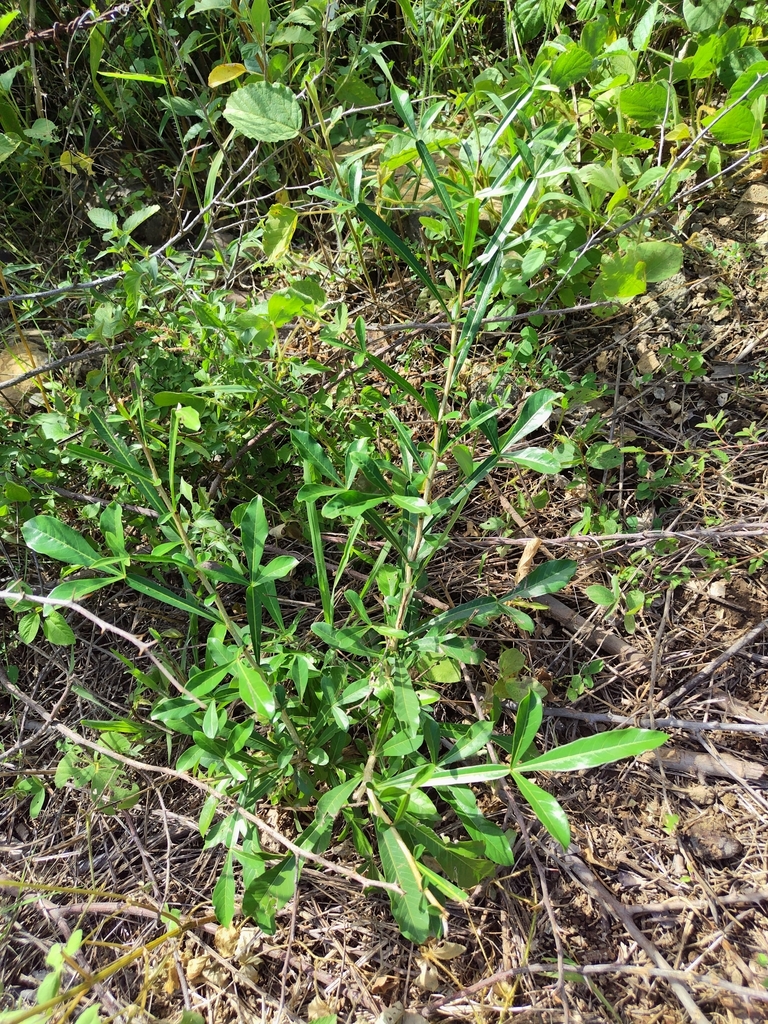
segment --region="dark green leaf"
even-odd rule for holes
[[[423,265],[417,258],[407,244],[397,235],[388,226],[377,214],[364,203],[360,202],[354,207],[363,221],[404,261],[423,283],[447,314],[448,310],[439,290]]]
[[[132,574],[128,574],[125,579],[136,591],[163,603],[192,615],[196,615],[214,622],[221,622],[218,612],[206,607],[200,603],[180,596],[147,577],[142,577]]]

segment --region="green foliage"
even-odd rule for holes
[[[476,5],[399,1],[391,33],[364,8],[185,0],[160,18],[135,10],[123,34],[94,30],[82,56],[48,71],[72,76],[77,88],[51,89],[50,121],[33,115],[39,87],[26,63],[0,72],[0,182],[15,229],[38,230],[54,200],[84,211],[80,248],[61,272],[89,278],[94,259],[117,275],[85,303],[75,337],[84,342],[126,342],[128,370],[111,361],[64,394],[51,385],[46,410],[13,418],[1,442],[4,537],[61,566],[60,578],[42,608],[26,581],[14,586],[13,608],[22,642],[76,643],[76,602],[119,585],[176,614],[176,634],[151,630],[158,659],[152,674],[129,664],[136,695],[151,701],[150,721],[168,734],[178,769],[204,777],[212,788],[198,821],[206,847],[224,847],[223,867],[211,897],[220,922],[229,923],[241,887],[244,911],[268,932],[296,890],[303,859],[262,850],[257,829],[225,797],[251,813],[266,799],[296,808],[297,847],[317,855],[342,838],[353,845],[368,878],[389,883],[393,916],[406,936],[419,943],[440,929],[445,905],[511,861],[513,838],[480,810],[475,789],[508,778],[547,831],[565,847],[570,839],[566,811],[531,773],[582,771],[656,747],[663,735],[631,729],[599,734],[541,753],[535,748],[544,694],[515,647],[503,651],[486,721],[456,723],[440,706],[445,690],[486,659],[477,634],[494,622],[531,634],[537,598],[568,586],[578,566],[568,559],[543,562],[513,588],[436,612],[428,601],[433,563],[494,471],[514,469],[548,502],[538,477],[567,473],[587,494],[574,534],[620,528],[603,505],[600,480],[634,461],[642,502],[703,472],[704,455],[650,455],[614,441],[589,405],[605,392],[592,373],[572,382],[554,363],[535,312],[597,301],[608,312],[680,272],[685,252],[657,215],[683,197],[697,174],[718,177],[733,159],[762,147],[768,74],[760,17],[724,0],[682,6],[518,1],[506,25],[503,46],[476,62],[485,14]],[[372,346],[368,325],[339,298],[341,277],[362,277],[370,291],[393,264],[421,288],[413,318],[447,321],[433,376],[423,379]],[[143,241],[164,192],[187,196],[202,232],[229,217],[242,236],[203,255]],[[100,810],[131,806],[138,794],[114,759],[69,746],[62,753],[55,784],[86,787]],[[484,330],[528,309],[532,321],[506,342],[493,383],[471,396],[465,378]],[[631,576],[616,574],[586,594],[631,633],[647,599]],[[100,140],[113,131],[138,139],[143,154],[96,175]],[[669,369],[689,381],[706,369],[697,338],[662,349]],[[221,282],[234,280],[247,261],[266,294],[237,309]],[[320,596],[316,618],[287,598],[291,579],[301,575]],[[141,752],[116,721],[93,723],[113,753]],[[271,548],[285,529],[298,530],[313,554],[305,563]],[[81,506],[79,520],[53,489],[75,488],[113,500]],[[599,668],[595,661],[571,678],[570,697],[587,690]],[[518,703],[513,735],[500,731],[500,701]],[[320,339],[322,357],[293,345],[293,328]],[[440,837],[446,813],[464,830],[454,843]],[[5,270],[16,286],[29,268],[21,260]],[[43,317],[43,305],[20,303],[22,318]],[[525,400],[513,401],[506,376],[524,384]],[[555,444],[540,440],[547,423],[555,423]],[[85,252],[94,229],[103,249]],[[0,32],[13,30],[14,20],[0,14]],[[178,202],[176,227],[189,212]],[[565,417],[585,410],[575,428]]]

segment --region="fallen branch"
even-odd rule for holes
[[[587,620],[551,595],[544,595],[536,598],[536,602],[546,605],[550,615],[572,634],[583,633],[580,639],[584,644],[611,655],[619,656],[626,666],[636,669],[649,670],[649,659],[643,653],[638,651],[615,633],[611,633],[593,625]]]
[[[742,724],[713,721],[697,722],[674,717],[650,719],[646,717],[638,718],[632,715],[621,715],[610,713],[590,713],[572,709],[544,706],[544,717],[582,721],[588,724],[603,724],[658,729],[676,729],[690,733],[709,732],[730,732],[765,737],[768,733],[768,726],[759,724]]]
[[[706,753],[698,753],[683,749],[659,749],[638,755],[639,761],[653,765],[660,760],[664,768],[671,772],[706,777],[730,778],[734,776],[744,781],[763,781],[766,777],[766,771],[761,765],[745,761],[730,754],[722,752],[718,754],[717,760]],[[764,736],[767,728],[762,726]]]

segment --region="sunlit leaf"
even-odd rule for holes
[[[533,759],[517,765],[515,770],[519,772],[538,771],[576,771],[612,763],[626,757],[634,757],[641,753],[655,749],[666,742],[668,736],[664,733],[652,730],[630,728],[610,731],[574,741],[540,755]]]

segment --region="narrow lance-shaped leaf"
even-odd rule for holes
[[[234,917],[235,905],[235,883],[232,859],[232,853],[228,852],[218,880],[213,890],[212,901],[217,920],[222,927],[229,927]]]
[[[479,256],[477,261],[479,266],[483,266],[496,258],[497,254],[502,253],[506,242],[513,228],[524,212],[537,187],[537,178],[532,178],[523,183],[511,201],[485,251]]]
[[[22,527],[22,534],[27,545],[34,551],[67,564],[88,567],[102,558],[101,554],[95,551],[82,535],[67,525],[50,516],[40,515],[28,520]]]
[[[580,739],[556,748],[531,760],[516,766],[516,771],[576,771],[612,763],[626,757],[632,757],[658,747],[667,741],[668,735],[658,731],[632,728],[602,733]]]
[[[393,107],[414,138],[418,135],[415,117],[410,97],[407,91],[392,84],[390,90]]]
[[[417,140],[416,147],[427,175],[432,183],[444,209],[450,219],[457,240],[463,238],[463,231],[458,216],[440,176],[438,169],[425,143],[421,140]]]
[[[263,507],[263,500],[260,494],[250,502],[241,521],[241,533],[244,550],[250,572],[251,583],[256,582],[266,540],[268,534],[268,525]]]
[[[290,436],[294,446],[302,458],[310,462],[322,475],[336,483],[339,487],[343,487],[344,483],[338,475],[333,465],[318,442],[307,432],[301,430],[290,430]]]
[[[505,834],[499,826],[485,818],[478,806],[473,791],[467,787],[448,789],[443,798],[452,806],[471,838],[483,844],[485,854],[493,863],[503,866],[511,866],[515,863],[512,847],[514,833]]]
[[[554,797],[531,780],[515,772],[513,778],[521,793],[545,828],[561,845],[566,850],[570,844],[570,828],[566,814],[562,807]]]
[[[440,762],[441,766],[446,766],[457,761],[465,760],[471,757],[484,747],[490,739],[493,727],[489,721],[480,721],[473,723],[464,735],[458,739],[448,754]]]
[[[409,671],[401,661],[396,661],[390,664],[391,678],[394,690],[394,708],[396,717],[408,735],[415,736],[418,729],[420,705],[418,697],[414,689]]]
[[[531,689],[519,703],[515,724],[510,761],[511,765],[516,768],[519,758],[528,749],[540,727],[543,716],[543,710],[541,698]]]
[[[421,945],[425,942],[430,932],[430,918],[427,900],[422,889],[421,875],[416,873],[416,867],[404,846],[403,842],[396,829],[376,818],[375,823],[382,871],[386,880],[398,884],[403,891],[403,895],[392,894],[390,897],[393,914],[404,936],[411,941]]]
[[[446,768],[434,768],[433,772],[428,773],[420,785],[424,787],[435,787],[452,786],[491,782],[509,775],[509,766],[501,765],[485,764],[487,765],[471,765]],[[382,790],[388,786],[404,787],[412,785],[422,768],[416,768],[407,770],[392,778],[380,782]]]
[[[439,290],[424,266],[417,258],[408,245],[371,209],[365,204],[361,202],[354,207],[361,218],[412,270],[439,303],[447,315],[448,310]]]
[[[487,309],[496,292],[496,288],[501,269],[501,253],[497,252],[495,256],[488,264],[482,276],[473,308],[467,316],[464,323],[457,348],[457,357],[454,375],[454,383],[458,378],[459,374],[481,329]]]
[[[180,596],[150,579],[132,574],[128,574],[126,580],[133,589],[160,602],[183,611],[191,615],[197,615],[217,623],[221,621],[218,612],[205,606],[200,603]]]

